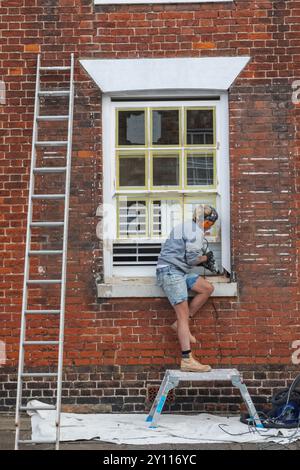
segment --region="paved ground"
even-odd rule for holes
[[[173,444],[151,445],[144,446],[124,445],[119,445],[105,442],[93,441],[76,441],[78,442],[62,443],[60,448],[67,450],[86,450],[109,451],[120,451],[145,450],[149,451],[160,450],[184,450],[188,451],[197,450],[300,450],[300,441],[292,444],[283,446],[275,444],[192,444]],[[13,415],[0,414],[0,450],[12,450],[14,447],[14,436],[15,432],[14,419]],[[30,439],[30,431],[31,427],[29,418],[23,419],[23,429],[27,429],[24,439]],[[24,446],[24,449],[44,450],[53,448],[53,446],[45,445],[36,445],[34,446]]]

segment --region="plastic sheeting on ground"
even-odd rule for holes
[[[225,417],[203,413],[196,415],[162,414],[156,428],[152,429],[146,421],[147,414],[87,414],[61,413],[61,441],[90,440],[94,439],[117,444],[148,445],[162,444],[166,443],[173,444],[214,443],[260,443],[275,442],[279,444],[288,444],[300,439],[300,430],[274,429],[257,429],[252,426],[248,426],[240,422],[238,416],[232,417]],[[31,416],[32,428],[32,439],[37,442],[41,442],[55,439],[55,411],[44,410],[38,411],[28,410],[27,413]],[[46,404],[33,399],[26,407],[48,406]]]

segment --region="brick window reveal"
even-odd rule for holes
[[[220,186],[222,162],[226,149],[222,142],[222,133],[226,130],[221,124],[221,107],[220,100],[217,95],[214,99],[172,100],[138,100],[126,101],[115,98],[109,101],[109,111],[106,115],[107,121],[103,139],[109,141],[109,145],[104,144],[105,182],[110,181],[104,199],[114,213],[110,257],[106,256],[105,270],[114,275],[154,275],[154,270],[161,245],[167,237],[173,227],[185,220],[191,220],[194,207],[199,204],[209,204],[216,207],[222,218],[221,209],[222,197]],[[222,272],[222,246],[220,224],[216,224],[206,236],[216,254],[219,271]],[[121,271],[127,266],[127,271]]]

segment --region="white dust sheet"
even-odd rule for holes
[[[163,414],[159,420],[157,428],[151,430],[150,423],[146,422],[147,414],[87,414],[61,413],[61,441],[96,440],[118,444],[146,445],[165,444],[226,443],[232,442],[237,443],[258,443],[275,442],[279,444],[288,444],[300,439],[300,430],[274,429],[256,429],[240,422],[238,416],[232,417],[225,417],[203,413],[196,415]],[[41,442],[55,439],[55,411],[43,411],[27,411],[31,417],[32,429],[32,439]],[[27,404],[28,408],[48,405],[33,399]]]

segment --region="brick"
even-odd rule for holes
[[[41,52],[41,48],[40,44],[25,44],[24,47],[24,52],[32,52],[37,53]]]
[[[79,151],[78,152],[78,157],[83,158],[89,158],[94,157],[94,153],[93,151],[89,151],[81,150]]]
[[[192,46],[194,50],[195,49],[214,49],[216,48],[216,44],[213,42],[193,42]]]
[[[16,68],[11,68],[9,71],[9,75],[13,75],[17,76],[18,75],[22,75],[23,71],[24,70],[20,67]]]

